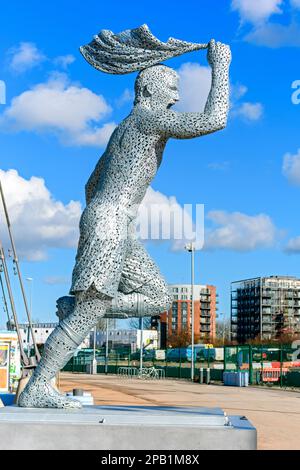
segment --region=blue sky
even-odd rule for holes
[[[135,75],[111,76],[98,72],[86,63],[78,51],[79,46],[88,43],[100,29],[110,29],[117,32],[146,23],[159,39],[166,40],[171,36],[193,42],[208,42],[211,37],[231,45],[233,58],[230,75],[232,90],[230,118],[226,130],[213,135],[188,141],[169,141],[162,165],[152,185],[152,197],[168,202],[175,196],[177,205],[205,203],[206,248],[196,254],[196,282],[216,284],[220,297],[220,311],[229,314],[230,282],[241,278],[263,275],[284,274],[299,276],[300,230],[299,221],[300,173],[299,128],[300,106],[292,102],[292,83],[300,79],[299,61],[300,33],[300,0],[191,0],[188,4],[178,1],[126,2],[72,1],[61,0],[44,3],[33,1],[1,5],[0,54],[0,80],[5,81],[7,89],[6,105],[0,105],[1,178],[7,195],[24,277],[33,277],[33,317],[42,320],[55,320],[55,299],[68,292],[76,249],[78,219],[84,206],[84,185],[104,149],[106,140],[114,126],[130,112]],[[182,100],[177,109],[191,111],[201,110],[207,96],[209,77],[205,53],[201,51],[167,61],[180,74]],[[148,243],[147,247],[170,283],[190,281],[189,256],[182,250],[174,250],[171,243]],[[0,317],[0,325],[4,323],[5,317],[3,312]],[[7,240],[2,226],[1,238]],[[19,301],[21,320],[24,315]]]

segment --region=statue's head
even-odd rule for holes
[[[179,100],[178,84],[179,80],[178,74],[171,68],[164,65],[156,65],[142,70],[138,75],[135,84],[135,105],[139,104],[143,104],[152,109],[168,109]]]

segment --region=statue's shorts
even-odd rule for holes
[[[80,291],[87,291],[92,285],[99,292],[113,299],[118,291],[127,294],[136,292],[151,297],[156,292],[162,293],[167,292],[167,286],[158,268],[146,251],[143,245],[135,236],[135,229],[136,221],[124,208],[112,209],[110,213],[97,210],[96,214],[88,207],[82,215],[80,226],[80,237],[75,267],[73,271],[72,284],[70,291],[73,295]]]

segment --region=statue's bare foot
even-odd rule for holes
[[[80,402],[71,398],[66,397],[53,388],[45,379],[40,377],[37,378],[33,377],[29,382],[20,396],[18,402],[18,407],[33,408],[46,408],[69,409],[80,409],[82,406]]]

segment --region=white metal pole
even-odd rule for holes
[[[93,357],[92,370],[92,374],[97,374],[97,369],[96,352],[96,336],[97,328],[95,325],[94,330],[93,348]]]
[[[169,310],[167,310],[166,319],[167,317],[166,324],[166,350],[168,349],[168,345],[169,331]]]
[[[105,357],[105,374],[109,373],[108,372],[108,340],[109,322],[109,318],[106,318],[106,340]]]
[[[143,327],[144,329],[143,317],[141,317],[140,320],[140,374],[142,374],[143,364]]]
[[[93,331],[94,335],[93,342],[93,360],[95,360],[96,356],[96,326],[95,326]]]
[[[32,338],[33,343],[35,351],[35,362],[39,362],[41,357],[36,343],[34,331],[33,330],[32,321],[28,306],[21,272],[18,258],[11,227],[10,219],[9,217],[2,185],[0,180],[0,193],[1,197],[9,234],[9,236],[13,253],[13,260],[16,270],[18,277],[22,295],[25,309],[27,316]]]
[[[194,333],[195,329],[194,324],[194,272],[195,274],[194,265],[194,252],[195,250],[194,243],[191,243],[191,302],[192,332],[192,348],[191,369],[191,379],[193,382],[194,378]]]
[[[32,286],[33,278],[29,277],[25,279],[29,284],[29,306],[30,316],[32,319]],[[30,340],[31,336],[30,333],[30,326],[28,322],[27,337],[27,346],[28,350],[27,352],[29,359],[30,357],[31,347]]]
[[[4,287],[2,279],[2,272],[0,267],[0,282],[2,294],[3,299],[4,309],[7,315],[8,322],[8,326],[11,322],[11,321],[9,313],[8,306],[5,293]]]
[[[4,252],[1,241],[0,239],[0,260],[2,264],[3,271],[7,290],[10,302],[11,309],[13,316],[15,326],[17,333],[20,351],[22,363],[23,367],[29,365],[29,358],[27,354],[25,354],[19,326],[18,318],[16,309],[12,290],[8,271]],[[23,372],[24,374],[24,367]]]

